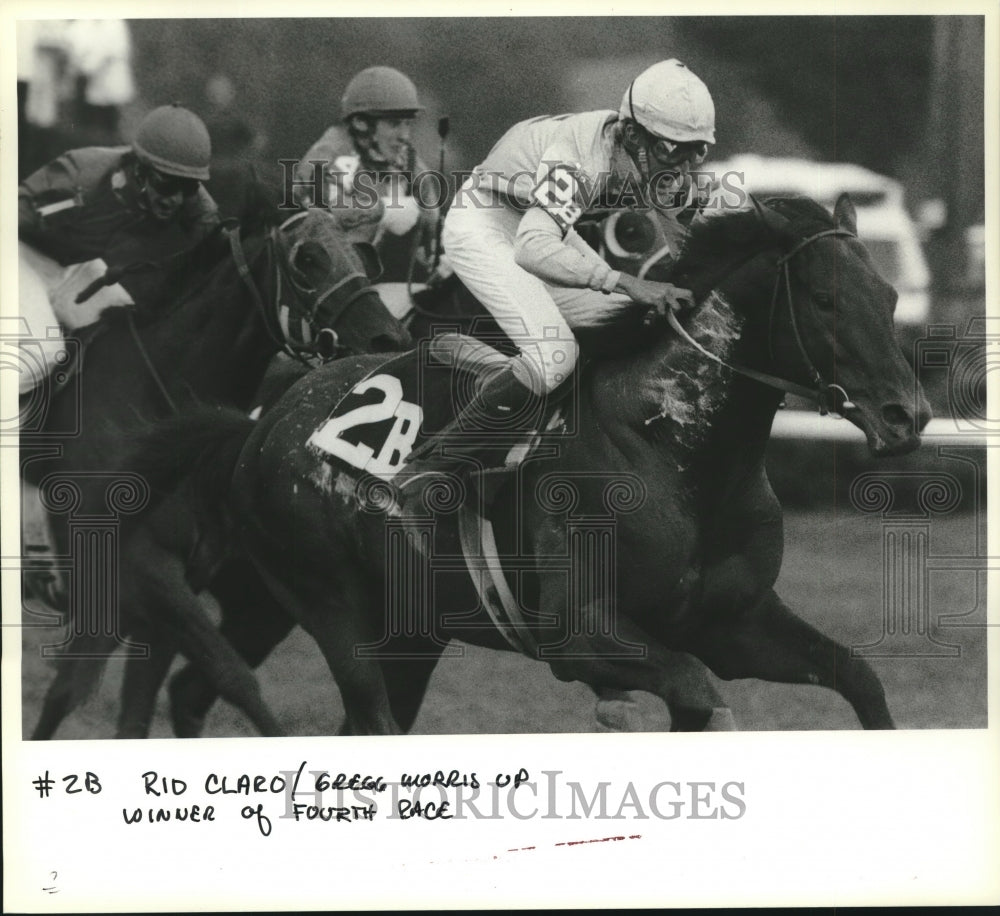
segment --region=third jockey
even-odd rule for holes
[[[442,243],[455,272],[521,351],[494,370],[458,418],[462,431],[487,431],[509,418],[536,415],[530,407],[570,377],[579,356],[573,326],[608,324],[625,310],[654,308],[661,314],[691,301],[691,293],[668,284],[640,279],[612,269],[574,230],[574,223],[593,201],[624,200],[626,188],[637,189],[647,203],[675,209],[695,196],[689,168],[702,162],[714,140],[714,105],[706,85],[680,61],[667,59],[645,70],[626,88],[618,111],[604,110],[526,120],[513,126],[497,143],[458,192],[443,224]],[[409,481],[431,472],[447,472],[463,465],[438,456],[417,456],[406,468]]]
[[[425,168],[412,145],[411,134],[415,118],[423,109],[413,82],[405,75],[392,67],[376,66],[361,71],[349,81],[341,101],[342,124],[332,125],[299,161],[295,171],[295,197],[300,206],[316,205],[314,169],[321,169],[326,205],[340,216],[341,224],[354,240],[374,243],[384,265],[382,280],[400,282],[411,279],[414,265],[425,277],[431,262],[437,211],[422,207],[414,194],[414,180]]]

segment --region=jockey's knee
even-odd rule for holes
[[[536,394],[546,394],[558,387],[572,374],[579,357],[579,346],[570,331],[570,336],[537,340],[522,347],[521,360],[530,379],[520,379],[530,386]]]
[[[50,330],[48,338],[26,339],[20,342],[18,349],[17,363],[19,395],[27,394],[33,390],[59,366],[65,365],[68,361],[68,352],[64,339]]]

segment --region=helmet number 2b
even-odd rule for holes
[[[379,374],[363,381],[352,389],[352,394],[362,395],[373,389],[380,390],[384,395],[383,400],[355,408],[342,415],[329,418],[308,440],[309,445],[340,459],[352,466],[387,480],[396,474],[412,450],[423,420],[423,412],[421,406],[402,399],[402,385],[396,377],[385,374]],[[381,423],[393,419],[392,425],[382,441],[359,441],[356,445],[343,438],[344,433],[356,427]]]
[[[532,191],[532,197],[556,222],[564,232],[569,230],[582,214],[580,185],[576,170],[571,166],[564,164],[554,164]]]

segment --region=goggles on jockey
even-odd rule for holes
[[[699,164],[708,154],[708,144],[703,141],[677,142],[651,135],[653,142],[650,146],[650,151],[655,159],[660,163],[667,166],[679,165],[686,161],[693,161]]]
[[[143,171],[144,180],[159,196],[170,197],[180,193],[185,197],[195,196],[200,186],[200,182],[196,179],[163,174],[152,167],[146,166]]]
[[[633,98],[636,80],[632,80],[622,104],[621,117],[627,116],[639,126],[650,138],[649,150],[659,164],[666,167],[677,166],[689,161],[696,165],[701,163],[708,155],[709,139],[697,138],[679,141],[672,140],[654,132],[648,118],[641,118],[637,115]],[[686,85],[693,82],[700,86],[701,82],[682,65],[675,61],[667,61],[650,69],[647,73],[670,64],[677,64],[676,72],[684,78]],[[714,109],[711,103],[711,98],[707,98],[700,119],[704,121],[706,113],[711,112],[711,120],[714,124]],[[661,111],[660,120],[664,126],[679,119],[679,114],[677,118],[664,120]],[[701,124],[695,132],[704,134],[707,128]],[[690,87],[682,94],[686,97],[691,95]],[[714,130],[710,130],[708,135],[714,138]],[[690,112],[686,112],[687,120],[691,120]],[[685,126],[683,121],[679,121],[681,128]]]

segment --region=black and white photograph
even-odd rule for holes
[[[417,6],[331,12],[311,3],[177,8],[13,2],[3,9],[1,411],[5,909],[23,912],[583,906],[823,905],[999,902],[996,586],[1000,567],[988,496],[997,472],[998,9],[814,3],[795,9],[704,7]]]

